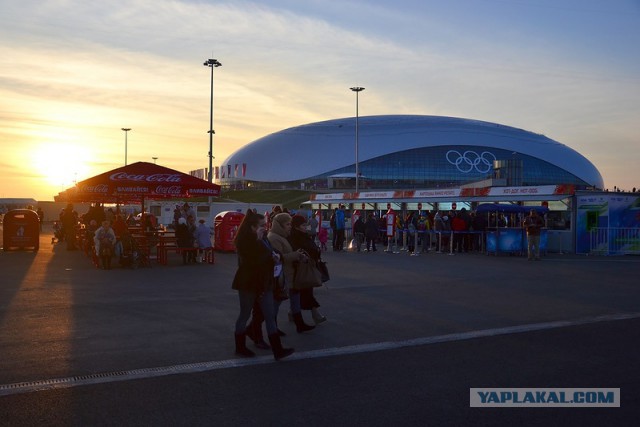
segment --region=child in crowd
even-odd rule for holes
[[[326,228],[320,227],[319,234],[318,232],[318,237],[322,251],[327,251],[327,246],[326,244],[328,240],[328,232]]]

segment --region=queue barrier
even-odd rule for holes
[[[413,234],[414,242],[413,246],[414,251],[409,253],[414,256],[421,252],[429,252],[435,248],[435,253],[445,253],[454,254],[454,242],[457,236],[462,236],[472,238],[476,238],[475,243],[467,241],[463,244],[472,246],[471,251],[485,252],[485,233],[482,231],[453,231],[431,230],[417,230],[413,233],[409,233],[408,229],[398,230],[399,233],[402,233],[403,251],[408,251],[408,240],[407,236]],[[448,238],[446,244],[447,248],[443,250],[442,240]],[[418,237],[421,237],[421,248],[419,251]]]
[[[604,227],[594,227],[589,231],[590,241],[590,253],[600,255],[640,255],[640,228]]]
[[[486,246],[487,254],[492,254],[497,255],[501,253],[506,253],[512,255],[522,256],[527,254],[527,240],[526,231],[522,228],[495,228],[486,232]],[[548,229],[542,228],[540,238],[540,253],[546,255],[547,251],[548,233]]]

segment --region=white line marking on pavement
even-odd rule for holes
[[[163,367],[138,369],[34,381],[0,385],[0,396],[3,396],[97,384],[144,379],[179,374],[186,374],[257,365],[276,363],[272,356],[262,356],[251,358],[233,359],[176,365]],[[626,320],[640,318],[640,313],[620,313],[572,320],[538,323],[456,333],[430,337],[425,337],[399,341],[392,341],[323,349],[295,353],[285,361],[292,361],[388,350],[441,343],[453,342],[488,337],[545,330],[613,321]]]

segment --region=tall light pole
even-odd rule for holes
[[[121,130],[125,132],[125,167],[127,164],[127,153],[128,137],[127,139],[128,133],[131,129],[132,128],[121,128]]]
[[[209,140],[209,161],[208,180],[211,184],[213,178],[212,171],[213,149],[213,137],[214,133],[213,126],[213,94],[214,90],[213,81],[213,69],[222,65],[220,62],[215,59],[207,59],[203,64],[203,65],[211,68],[211,85],[210,108],[210,125],[208,133],[210,137]]]
[[[355,167],[356,171],[355,192],[358,193],[359,191],[359,170],[358,149],[359,141],[358,130],[359,126],[358,122],[359,116],[359,101],[358,97],[359,93],[365,89],[364,87],[351,87],[350,89],[356,93],[356,114],[355,137]]]

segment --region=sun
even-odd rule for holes
[[[88,156],[88,152],[85,148],[77,146],[73,144],[52,144],[39,147],[34,157],[35,166],[41,174],[48,185],[58,188],[67,188],[73,185],[80,179],[86,176],[89,170],[89,166],[87,162]]]

